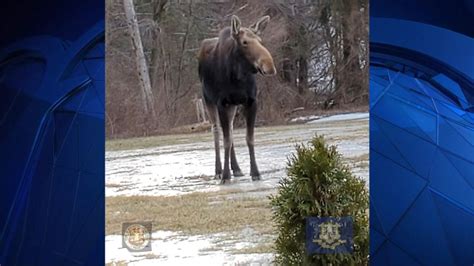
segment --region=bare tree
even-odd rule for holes
[[[139,77],[139,81],[142,94],[142,100],[144,108],[146,114],[151,114],[152,118],[156,117],[155,116],[154,104],[148,67],[145,56],[144,52],[135,9],[133,2],[133,0],[123,0],[123,4],[126,17],[131,39],[132,46],[135,53],[135,57],[137,66],[137,73]]]

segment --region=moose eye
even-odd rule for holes
[[[245,46],[249,43],[247,41],[243,41],[243,45]]]

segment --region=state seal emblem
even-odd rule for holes
[[[151,249],[151,223],[124,223],[122,227],[122,239],[123,247],[127,248],[130,252],[148,251],[152,250]]]
[[[306,217],[306,249],[309,254],[351,253],[353,248],[352,232],[353,228],[352,217]]]
[[[321,247],[334,250],[336,247],[347,242],[347,240],[345,240],[341,239],[341,235],[338,229],[342,226],[340,224],[331,222],[327,222],[319,225],[319,233],[318,238],[313,239],[313,243],[314,242],[320,245]]]

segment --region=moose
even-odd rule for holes
[[[260,175],[255,158],[254,147],[254,131],[257,108],[257,101],[256,74],[259,73],[264,76],[276,75],[276,70],[272,56],[263,44],[260,36],[270,20],[270,16],[265,16],[249,27],[242,27],[240,19],[234,14],[231,19],[231,25],[221,30],[217,38],[206,39],[202,41],[198,55],[198,67],[199,75],[202,85],[202,95],[212,128],[214,138],[215,156],[215,178],[220,180],[221,185],[229,182],[231,177],[229,163],[234,177],[244,176],[237,162],[233,140],[233,122],[238,106],[242,106],[246,122],[246,140],[250,156],[250,174],[253,181],[260,180]],[[222,170],[220,152],[219,125],[222,129],[224,142],[224,166]]]

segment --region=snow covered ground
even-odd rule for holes
[[[255,243],[242,241],[237,237],[230,237],[224,233],[205,235],[195,235],[189,236],[170,231],[157,231],[152,234],[152,250],[148,252],[129,252],[126,248],[122,248],[121,235],[111,235],[106,237],[106,262],[112,264],[122,262],[126,262],[130,265],[207,265],[271,265],[273,254],[269,253],[237,254],[233,254],[232,251],[244,248],[249,248],[255,245]],[[243,232],[247,240],[250,237],[256,237],[256,233],[249,229]]]
[[[356,113],[355,114],[337,115],[316,120],[304,125],[267,128],[257,128],[255,140],[257,162],[262,175],[262,182],[251,182],[249,176],[242,177],[229,186],[216,186],[216,182],[213,178],[214,172],[214,152],[212,138],[207,138],[202,141],[195,141],[191,143],[146,148],[138,150],[110,151],[106,152],[106,196],[131,195],[166,195],[170,196],[193,192],[217,191],[232,188],[246,188],[275,187],[280,179],[285,173],[287,158],[294,150],[295,144],[307,141],[316,134],[322,134],[326,136],[330,144],[336,144],[345,158],[354,158],[368,153],[368,113]],[[240,129],[235,131],[234,138],[238,162],[244,174],[248,174],[250,168],[244,130]],[[368,167],[362,169],[354,168],[353,173],[368,180]]]
[[[329,144],[335,144],[354,174],[368,181],[368,156],[369,150],[368,127],[368,113],[353,113],[308,120],[307,124],[257,128],[255,139],[257,161],[262,177],[262,181],[252,182],[249,175],[249,161],[245,138],[245,131],[241,129],[235,130],[234,137],[238,163],[246,176],[237,178],[227,185],[218,185],[214,179],[214,151],[211,133],[195,133],[188,143],[164,145],[142,149],[114,151],[106,151],[106,197],[139,195],[158,196],[175,196],[195,192],[223,192],[240,190],[245,197],[262,197],[274,192],[279,180],[284,176],[288,157],[294,150],[295,144],[307,142],[316,134],[325,136]],[[183,265],[187,263],[195,265],[267,265],[271,263],[272,253],[239,254],[234,251],[259,244],[253,239],[250,227],[249,232],[227,232],[209,235],[184,235],[180,232],[159,231],[153,232],[152,253],[132,253],[121,247],[121,235],[110,235],[106,237],[106,263],[122,261],[132,265]],[[228,242],[229,234],[240,236]],[[271,238],[262,241],[272,242]]]
[[[363,112],[359,113],[354,113],[340,114],[328,116],[324,116],[314,115],[297,117],[290,120],[290,122],[298,122],[315,123],[329,121],[343,121],[364,119],[369,117],[369,113]]]

